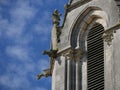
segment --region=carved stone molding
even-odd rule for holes
[[[81,59],[83,55],[83,51],[80,49],[70,49],[70,50],[62,55],[65,56],[67,61],[68,60],[76,60],[74,61],[79,60]]]
[[[120,29],[120,23],[119,23],[114,26],[105,31],[104,30],[103,36],[102,36],[105,42],[107,42],[107,46],[108,44],[110,46],[112,42],[112,41],[114,38],[114,33],[116,33],[116,31]]]
[[[113,39],[113,30],[107,30],[109,31],[105,31],[103,35],[103,38],[106,43],[107,41],[107,45],[109,45],[110,46]]]
[[[69,5],[67,9],[69,11],[70,11],[74,9],[87,3],[93,0],[80,0],[75,2],[75,0],[71,0],[69,1]]]

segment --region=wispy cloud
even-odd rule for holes
[[[21,0],[18,0],[15,6],[15,7],[12,8],[10,12],[11,17],[13,22],[18,22],[20,25],[20,22],[25,22],[25,20],[29,20],[33,18],[35,15],[37,11],[37,9],[31,6],[29,2],[24,0],[25,1]]]
[[[50,34],[52,33],[50,33],[52,29],[52,20],[50,12],[45,11],[44,13],[43,11],[43,17],[42,15],[40,19],[37,19],[40,21],[36,21],[38,22],[32,26],[34,27],[32,27],[33,29],[32,28],[33,31],[35,33],[40,36],[40,40],[43,41],[49,40],[50,38]],[[49,23],[48,24],[48,22],[49,22]]]
[[[7,68],[6,74],[0,75],[0,85],[4,86],[5,87],[9,88],[9,90],[22,90],[20,89],[25,90],[49,90],[45,88],[47,88],[46,86],[44,89],[43,85],[44,85],[44,81],[39,87],[35,85],[36,86],[32,86],[33,81],[36,82],[37,80],[36,76],[37,76],[38,72],[37,74],[35,74],[36,71],[40,71],[40,72],[48,67],[49,63],[47,60],[42,60],[44,59],[40,60],[36,63],[34,61],[28,62],[24,61],[24,63],[23,62],[15,63],[16,62],[12,63],[9,63],[7,66],[8,70]],[[50,81],[46,82],[45,83],[50,83]],[[23,63],[23,64],[19,64],[19,63]],[[32,82],[30,81],[33,80]]]
[[[45,59],[47,58],[40,57],[40,55],[36,56],[36,52],[41,52],[38,50],[46,47],[50,47],[47,44],[48,37],[50,40],[50,33],[52,28],[52,24],[51,15],[49,8],[48,9],[47,5],[53,5],[53,2],[55,1],[49,0],[51,1],[43,0],[0,0],[0,39],[3,39],[3,41],[5,40],[4,48],[2,52],[0,50],[0,54],[3,54],[4,57],[1,58],[0,61],[4,62],[7,67],[2,65],[4,67],[0,67],[4,70],[0,73],[0,86],[2,86],[8,88],[7,90],[51,90],[46,87],[44,88],[45,83],[49,84],[51,82],[49,81],[48,81],[38,84],[39,82],[36,81],[36,77],[38,73],[45,69],[49,67],[49,60]],[[40,46],[42,42],[46,44],[46,46],[45,47],[41,46]],[[0,48],[3,47],[0,43]],[[43,7],[44,5],[45,9],[43,9]],[[38,48],[38,47],[40,47],[42,48]]]
[[[33,19],[37,12],[37,9],[31,6],[30,6],[29,2],[21,0],[18,0],[15,5],[13,3],[13,5],[9,10],[9,11],[8,15],[10,16],[10,20],[7,19],[9,18],[1,18],[0,21],[0,28],[1,28],[0,32],[3,31],[4,31],[7,36],[11,37],[20,36],[23,32],[24,29],[25,31],[25,25],[32,19]],[[0,2],[5,3],[3,0]],[[4,10],[3,8],[2,10]]]
[[[6,49],[6,53],[10,56],[16,58],[18,60],[29,60],[29,52],[27,48],[25,48],[18,46],[8,46]]]
[[[8,75],[6,76],[1,76],[0,79],[0,84],[5,86],[11,89],[11,90],[16,88],[18,90],[20,89],[18,88],[27,87],[29,86],[29,82],[26,78],[22,77],[16,77],[18,76],[14,77]]]

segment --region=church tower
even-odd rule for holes
[[[64,20],[62,26],[59,25],[60,19],[61,14],[56,9],[53,13],[53,24],[51,42],[51,47],[50,51],[45,51],[44,54],[48,54],[51,60],[50,63],[50,69],[48,69],[40,76],[47,76],[51,75],[52,77],[52,90],[120,90],[120,47],[119,49],[120,43],[120,0],[69,0],[68,5],[67,3],[65,7],[65,11]]]

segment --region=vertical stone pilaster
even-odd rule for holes
[[[82,90],[80,89],[81,87],[81,79],[80,81],[81,76],[80,71],[81,73],[81,67],[80,69],[81,65],[80,62],[81,64],[80,60],[82,56],[83,52],[79,49],[71,49],[63,55],[66,57],[67,63],[67,79],[66,77],[67,83],[67,89],[65,90]]]
[[[71,87],[71,60],[67,60],[67,90],[72,90]]]
[[[72,60],[72,90],[75,90],[76,86],[76,64],[75,60]]]
[[[81,79],[82,75],[81,72],[82,70],[81,65],[81,61],[83,54],[83,52],[82,51],[78,49],[76,52],[75,56],[76,64],[76,90],[81,90],[82,86],[81,83],[82,83]]]
[[[65,85],[66,89],[67,90],[72,90],[72,66],[71,57],[69,52],[68,52],[64,53],[63,57],[64,56],[67,63],[66,66],[67,64],[66,69],[67,67],[66,72],[66,77],[67,75],[66,80],[66,87]]]
[[[76,90],[81,90],[80,87],[81,85],[80,84],[81,80],[80,79],[81,77],[80,70],[81,72],[80,63],[78,60],[76,63]]]

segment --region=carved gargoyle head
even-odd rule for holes
[[[45,71],[44,69],[42,73],[37,75],[37,78],[38,80],[42,78],[42,77],[46,77],[51,76],[50,69],[46,69]]]
[[[43,53],[43,55],[48,55],[50,57],[56,58],[56,55],[58,50],[52,50],[48,51],[44,50]]]

